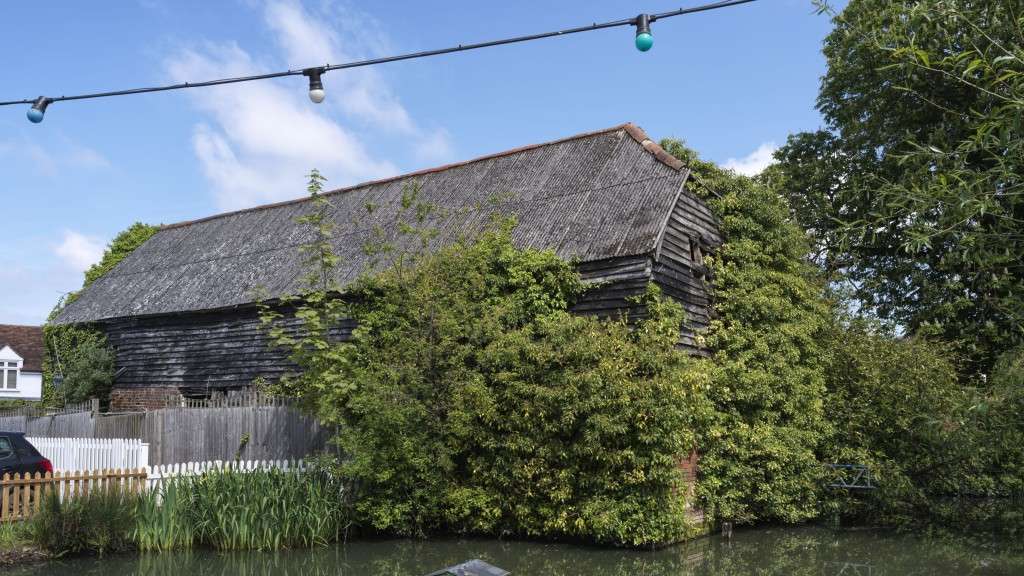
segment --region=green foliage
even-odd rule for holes
[[[715,316],[705,341],[713,354],[713,383],[708,392],[715,406],[715,418],[702,437],[699,492],[706,511],[721,519],[797,522],[815,517],[823,478],[817,450],[830,431],[823,407],[825,388],[824,361],[827,353],[819,341],[829,324],[832,313],[816,270],[803,259],[809,249],[803,231],[790,220],[786,200],[755,180],[727,172],[699,159],[679,141],[662,141],[662,146],[693,169],[701,192],[719,219],[725,242],[716,252],[706,257],[712,274]]]
[[[294,312],[307,328],[300,337],[271,329],[279,344],[290,348],[303,373],[284,380],[277,388],[304,399],[322,422],[338,427],[337,441],[347,456],[338,469],[351,486],[356,524],[369,531],[418,536],[434,532],[559,537],[627,545],[642,545],[677,540],[691,531],[684,518],[685,491],[676,463],[696,446],[696,431],[709,410],[702,393],[708,384],[699,363],[674,348],[683,310],[651,289],[643,298],[650,314],[632,331],[624,321],[606,321],[569,314],[568,308],[586,289],[572,266],[549,251],[519,250],[510,242],[511,223],[503,223],[495,229],[432,253],[388,254],[390,267],[347,288],[344,301],[323,293],[306,294]],[[329,339],[328,326],[346,316],[359,323],[350,343]],[[429,232],[421,228],[423,209],[414,209],[417,215],[404,232],[429,239]],[[273,313],[264,317],[271,326],[280,316]],[[412,197],[402,208],[416,208]]]
[[[53,491],[43,501],[41,510],[30,522],[31,542],[55,556],[90,553],[101,555],[125,551],[133,548],[133,535],[135,528],[134,501],[137,497],[114,488],[92,490],[62,503]]]
[[[815,235],[829,271],[851,281],[862,306],[912,332],[938,327],[942,338],[954,344],[965,376],[989,373],[998,355],[1024,342],[1024,270],[1018,258],[1024,250],[1024,121],[1024,13],[1014,1],[973,2],[946,0],[895,3],[888,0],[852,0],[839,15],[823,49],[829,65],[817,103],[828,124],[825,132],[796,134],[778,154],[779,164],[767,172],[775,186],[790,199],[798,220]]]
[[[159,550],[173,548],[185,548],[202,543],[221,550],[269,550],[287,548],[323,546],[342,535],[346,527],[345,497],[341,482],[326,473],[271,470],[248,472],[238,472],[227,469],[171,482],[162,491],[162,496],[168,499],[157,506],[150,501],[144,508],[145,513],[140,516],[139,545],[141,549]],[[148,499],[156,498],[155,494],[149,494]]]
[[[94,397],[104,398],[108,395],[113,383],[115,357],[103,334],[89,330],[80,329],[61,331],[53,336],[54,344],[64,344],[68,354],[61,358],[64,377],[62,391],[62,399],[69,403],[82,402]]]
[[[0,551],[15,549],[20,547],[29,542],[29,525],[25,522],[4,522],[0,524]]]
[[[43,365],[44,403],[51,405],[60,405],[66,402],[78,402],[93,397],[105,397],[113,383],[114,365],[114,354],[107,345],[105,336],[97,329],[84,325],[54,325],[49,323],[43,327],[45,350]],[[158,227],[136,222],[116,236],[107,247],[101,260],[86,270],[83,285],[83,289],[109,271],[157,231]],[[77,298],[78,291],[62,299],[50,314],[50,320],[54,319],[64,306]],[[65,377],[61,391],[53,387],[54,379],[59,373]]]
[[[191,549],[198,539],[198,531],[193,519],[191,485],[191,480],[173,478],[140,495],[135,512],[137,517],[136,529],[134,538],[139,551],[162,551]]]
[[[821,450],[828,462],[864,464],[870,469],[878,489],[866,495],[851,495],[842,491],[831,492],[831,508],[850,516],[868,516],[875,521],[901,521],[912,517],[934,497],[969,492],[970,472],[977,456],[975,438],[977,428],[964,418],[967,397],[958,383],[954,365],[950,362],[948,347],[921,337],[897,338],[866,321],[854,320],[846,324],[837,323],[827,342],[832,351],[828,366],[828,393],[825,397],[826,414],[834,426],[834,434]]]
[[[95,489],[62,502],[53,494],[44,501],[41,512],[30,521],[27,529],[30,540],[37,546],[57,556],[88,553],[102,554],[137,549],[144,551],[171,551],[206,545],[222,550],[262,550],[322,546],[337,539],[347,528],[348,514],[342,482],[319,470],[301,471],[264,470],[241,472],[228,468],[198,476],[169,479],[157,489],[139,494],[128,493],[116,488]]]

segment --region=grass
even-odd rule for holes
[[[0,524],[0,550],[5,550],[18,549],[30,543],[30,536],[28,532],[28,524],[25,522],[5,522]]]
[[[148,551],[182,550],[204,545],[223,550],[264,550],[321,546],[339,538],[347,525],[342,482],[325,473],[270,470],[240,472],[228,470],[169,480],[161,488],[140,494],[130,494],[117,490],[97,490],[62,503],[55,496],[46,499],[39,514],[29,522],[27,530],[0,532],[0,542],[27,535],[35,545],[56,556],[85,553],[102,554],[133,549]]]

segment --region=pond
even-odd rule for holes
[[[1024,574],[1024,552],[1014,552],[990,540],[936,538],[869,530],[834,530],[816,527],[794,528],[764,528],[736,531],[731,542],[715,536],[652,552],[614,550],[571,545],[485,540],[442,540],[420,541],[397,540],[353,542],[322,549],[271,553],[221,553],[205,551],[55,561],[11,570],[10,576],[168,575],[210,576],[259,575],[419,575],[477,557],[513,572],[513,576],[535,575],[548,576],[661,576],[755,574],[878,576],[885,575]]]

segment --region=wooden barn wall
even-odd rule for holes
[[[185,393],[200,394],[207,390],[235,389],[251,385],[258,377],[273,380],[296,367],[287,360],[287,351],[270,347],[256,309],[251,307],[224,311],[130,319],[109,323],[104,326],[109,341],[115,350],[118,370],[123,370],[114,381],[116,388],[162,387],[178,387]],[[337,337],[344,340],[351,333],[352,323],[347,323],[339,328]],[[294,318],[281,321],[290,329],[298,327]]]
[[[661,288],[663,292],[683,304],[688,320],[680,332],[680,344],[696,353],[704,352],[695,340],[695,335],[708,327],[712,311],[709,291],[710,283],[703,262],[694,260],[699,255],[707,255],[720,245],[722,241],[715,218],[706,205],[683,189],[667,221],[664,233],[659,244],[652,270],[652,278]]]
[[[259,377],[271,381],[296,368],[287,359],[285,350],[270,348],[256,309],[249,307],[225,311],[157,316],[116,321],[103,325],[110,344],[115,348],[118,368],[123,370],[116,379],[115,387],[119,389],[159,387],[175,387],[187,394],[202,395],[209,391],[247,387]],[[626,301],[629,297],[641,294],[651,278],[651,261],[648,255],[584,263],[579,268],[584,280],[599,284],[573,307],[575,313],[612,317],[625,313],[634,321],[644,316],[643,308]],[[349,337],[355,323],[345,323],[336,334],[340,341]],[[282,321],[291,329],[298,328],[294,319]]]
[[[611,259],[582,263],[577,268],[585,282],[597,284],[581,298],[571,309],[574,313],[600,316],[602,318],[617,318],[625,314],[630,321],[635,321],[645,316],[644,308],[628,301],[629,298],[642,294],[651,279],[651,260],[648,255]]]

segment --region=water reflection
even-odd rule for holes
[[[738,531],[731,542],[710,537],[656,552],[625,551],[552,544],[482,540],[357,542],[319,550],[270,553],[219,553],[206,551],[61,561],[15,570],[13,576],[163,575],[216,576],[257,575],[364,575],[368,576],[417,575],[477,557],[512,571],[514,575],[575,576],[659,576],[777,574],[810,575],[867,575],[1024,574],[1024,554],[971,543],[871,531],[835,531],[810,527],[806,528],[774,528]]]

